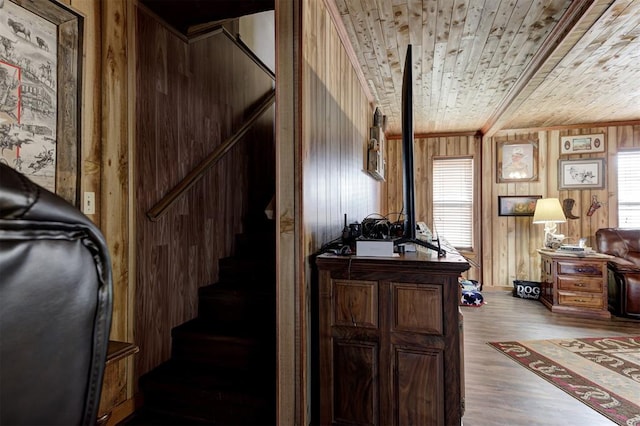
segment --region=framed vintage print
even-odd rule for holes
[[[595,158],[591,159],[582,159],[570,160],[558,159],[558,190],[584,189],[600,189],[604,188],[604,181],[605,177],[604,162],[604,158]]]
[[[502,183],[517,182],[538,181],[538,140],[530,140],[522,140],[498,142],[496,151],[497,157],[497,182]]]
[[[566,136],[561,138],[560,150],[560,154],[573,154],[596,153],[605,151],[604,133],[599,134],[581,135]]]
[[[0,161],[16,169],[36,183],[57,194],[74,205],[79,206],[78,183],[79,179],[80,91],[81,87],[80,76],[82,52],[81,45],[82,17],[62,3],[52,0],[0,0],[0,148]]]
[[[533,216],[537,201],[543,197],[540,195],[528,195],[526,196],[498,196],[498,216]]]

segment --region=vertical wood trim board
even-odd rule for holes
[[[114,307],[111,336],[112,340],[126,340],[128,336],[126,315],[128,311],[128,288],[129,284],[128,273],[129,262],[128,249],[129,234],[128,205],[129,190],[128,173],[128,139],[127,104],[129,100],[128,84],[127,18],[132,18],[126,14],[126,1],[115,0],[102,3],[102,81],[102,86],[109,89],[103,91],[102,120],[101,201],[101,228],[107,239],[111,257],[114,282]]]
[[[277,269],[277,400],[277,424],[308,424],[302,421],[304,416],[301,407],[306,401],[297,391],[300,357],[300,344],[297,340],[297,305],[296,301],[298,276],[301,211],[299,204],[300,190],[298,189],[300,177],[297,158],[300,152],[298,104],[300,86],[299,33],[301,0],[276,0],[275,10],[276,48],[276,206],[277,218],[276,229],[277,241],[276,246],[278,262]]]

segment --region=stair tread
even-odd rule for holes
[[[273,296],[274,294],[275,285],[255,285],[255,283],[246,283],[249,285],[244,285],[233,282],[220,282],[203,286],[198,289],[199,296],[205,296],[227,293],[231,294],[255,296]]]
[[[140,379],[140,385],[147,389],[152,385],[170,388],[177,392],[184,392],[187,388],[202,395],[209,391],[219,393],[217,399],[231,398],[233,394],[255,397],[266,396],[272,396],[270,390],[275,392],[275,385],[271,379],[252,374],[242,374],[229,369],[215,368],[206,369],[201,366],[195,366],[185,362],[169,361],[162,364],[144,375]]]
[[[231,376],[220,371],[216,372],[192,368],[183,364],[171,361],[145,374],[140,380],[140,388],[144,395],[144,406],[137,424],[179,424],[242,425],[273,424],[275,417],[275,378],[251,378],[237,375]],[[153,423],[157,415],[161,419],[167,419],[166,423]]]
[[[274,320],[274,328],[273,333],[264,334],[264,327],[249,328],[238,325],[236,328],[230,327],[226,324],[219,326],[203,318],[198,317],[177,326],[172,329],[172,336],[174,339],[179,338],[194,338],[206,341],[215,341],[232,343],[236,345],[253,345],[275,336],[275,317]]]
[[[204,419],[197,419],[173,415],[169,412],[163,412],[161,413],[143,409],[141,409],[122,421],[119,425],[124,426],[186,426],[209,425],[212,423]]]

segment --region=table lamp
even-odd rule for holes
[[[547,198],[537,200],[536,206],[533,218],[533,223],[536,224],[545,223],[545,228],[544,229],[545,233],[544,248],[555,249],[559,247],[564,238],[564,234],[556,234],[557,224],[566,222],[566,218],[558,198]]]

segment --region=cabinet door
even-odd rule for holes
[[[397,417],[393,423],[397,425],[445,425],[444,404],[445,389],[444,384],[444,351],[436,348],[418,348],[404,347],[397,345],[394,349],[394,361],[395,369],[393,389],[395,411]]]
[[[344,280],[333,280],[333,295],[329,313],[332,348],[331,357],[333,367],[330,374],[333,379],[331,424],[345,424],[376,425],[380,424],[379,404],[379,371],[380,359],[378,297],[378,283],[374,281]]]
[[[444,335],[443,292],[442,285],[391,283],[391,328],[390,341],[391,347],[390,360],[392,373],[391,382],[392,407],[390,411],[394,416],[392,424],[401,425],[436,425],[445,424],[445,409],[444,396],[446,392],[444,379],[445,363],[444,357],[445,345]]]
[[[541,296],[545,301],[546,299],[549,303],[553,303],[553,279],[554,281],[553,272],[553,261],[549,258],[545,256],[542,256],[541,263]]]
[[[379,424],[379,386],[378,381],[379,349],[376,343],[336,339],[334,346],[334,403],[333,424],[345,424],[374,425]]]

